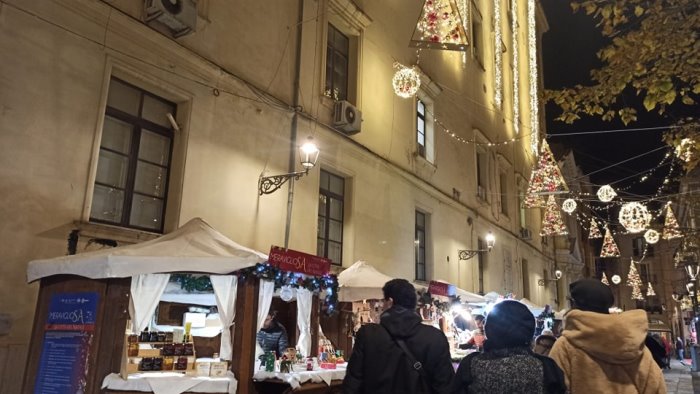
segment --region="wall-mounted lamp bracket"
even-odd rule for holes
[[[259,179],[259,195],[270,194],[274,192],[280,188],[284,184],[291,179],[298,180],[304,175],[308,174],[308,168],[307,170],[284,174],[264,177],[262,175]]]

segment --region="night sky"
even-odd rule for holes
[[[556,106],[550,104],[546,106],[547,129],[549,144],[559,143],[574,150],[576,161],[586,174],[655,149],[665,145],[660,138],[663,130],[649,131],[633,131],[603,134],[594,134],[557,137],[557,134],[663,126],[670,123],[654,113],[649,113],[640,105],[641,99],[631,96],[623,99],[636,104],[639,120],[626,126],[619,121],[605,122],[596,118],[585,117],[571,125],[553,120],[560,112]],[[595,53],[605,45],[605,39],[596,28],[594,19],[581,11],[574,15],[568,0],[542,0],[550,29],[543,37],[543,64],[544,84],[546,89],[555,89],[579,84],[586,85],[590,84],[590,70],[600,65]],[[661,162],[667,150],[662,149],[656,152],[591,175],[591,179],[594,184],[601,185],[614,182],[654,167]],[[649,195],[655,192],[668,172],[667,168],[661,168],[648,181],[633,185],[629,191],[636,194]],[[633,177],[614,184],[613,187],[623,187],[638,181],[640,177]]]

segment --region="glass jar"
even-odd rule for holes
[[[173,333],[171,332],[166,332],[165,335],[165,342],[173,342]]]
[[[166,336],[165,332],[158,332],[157,335],[157,341],[160,342],[166,342]]]
[[[187,368],[188,361],[187,357],[181,356],[177,358],[177,361],[175,365],[175,370],[186,370]]]
[[[163,368],[162,368],[165,372],[166,370],[168,371],[173,370],[174,366],[174,357],[163,357]]]
[[[128,344],[128,348],[127,352],[129,357],[137,357],[139,352],[139,343],[137,342],[129,342]]]
[[[175,345],[171,343],[165,343],[163,346],[162,351],[162,355],[167,356],[171,356],[175,355]]]
[[[184,354],[184,344],[180,343],[175,343],[174,346],[174,350],[173,355],[178,356],[180,356]]]
[[[191,356],[194,355],[194,347],[193,343],[187,343],[185,344],[184,345],[184,350],[183,355],[187,356]]]

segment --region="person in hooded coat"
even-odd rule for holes
[[[535,317],[524,304],[513,300],[506,300],[496,304],[486,317],[484,351],[472,353],[462,360],[457,371],[453,387],[453,394],[472,393],[507,394],[518,393],[562,394],[567,392],[562,372],[552,359],[532,352],[530,346],[536,327]]]
[[[412,284],[404,279],[394,279],[387,282],[383,288],[385,310],[380,317],[380,324],[365,324],[358,331],[343,383],[343,393],[427,393],[449,393],[454,376],[449,347],[446,336],[439,330],[431,326],[422,324],[422,320],[416,311],[417,298],[415,289]],[[414,358],[422,364],[422,376],[426,390],[416,383],[411,387],[406,387],[406,382],[396,380],[397,371],[405,371],[409,366],[402,350],[396,343],[396,339],[402,339]]]
[[[642,310],[632,310],[612,315],[607,312],[614,302],[613,294],[608,286],[595,279],[582,279],[570,284],[570,299],[572,309],[565,315],[563,335],[554,343],[549,355],[563,370],[567,386],[572,394],[602,393],[617,394],[647,393],[662,394],[667,393],[663,374],[645,345],[648,323],[646,312]]]

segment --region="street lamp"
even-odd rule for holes
[[[495,237],[491,231],[489,231],[485,238],[486,242],[487,249],[471,250],[458,250],[458,260],[460,261],[464,260],[468,260],[480,253],[487,252],[491,251],[495,243]]]
[[[261,175],[259,179],[259,195],[268,194],[272,193],[279,189],[286,182],[291,179],[298,180],[302,176],[308,174],[309,170],[314,167],[318,158],[320,152],[316,145],[313,142],[311,137],[308,138],[310,139],[299,148],[300,160],[303,170],[284,174],[264,177]]]

